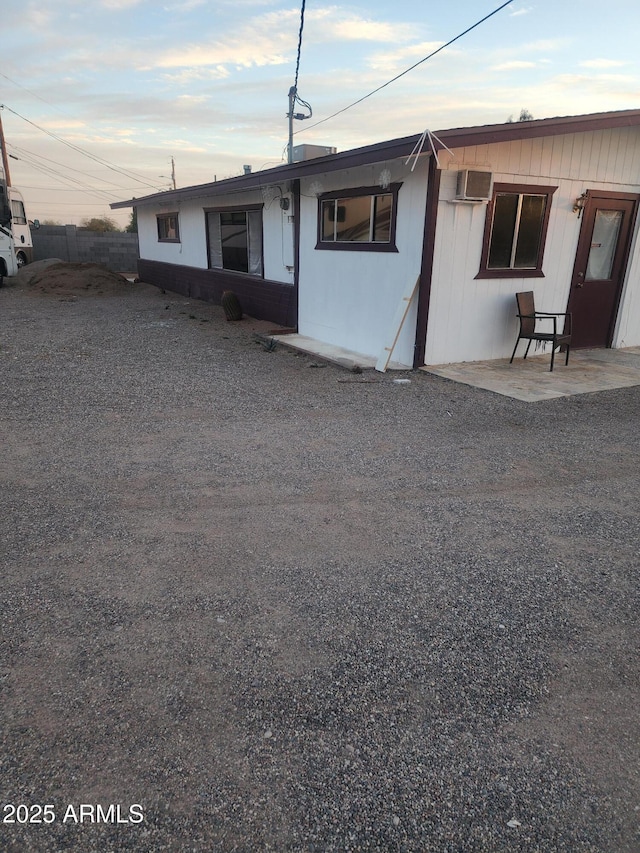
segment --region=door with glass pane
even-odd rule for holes
[[[567,311],[572,313],[572,347],[606,347],[611,345],[620,297],[630,249],[630,239],[637,209],[638,197],[630,194],[616,194],[595,191],[588,194],[584,210]]]

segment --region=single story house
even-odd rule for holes
[[[573,347],[626,347],[640,345],[640,246],[637,211],[640,198],[640,109],[428,132],[208,183],[114,203],[111,208],[136,207],[138,219],[141,279],[165,289],[216,302],[226,289],[235,291],[247,313],[326,344],[378,358],[395,338],[392,358],[396,365],[411,367],[510,357],[518,333],[515,293],[533,289],[539,310],[573,313]]]

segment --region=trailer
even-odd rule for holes
[[[27,217],[23,196],[15,186],[8,186],[8,195],[12,216],[11,230],[13,235],[14,247],[18,269],[33,261],[33,245],[31,227],[39,228],[39,220],[34,220],[32,224]]]
[[[0,172],[0,284],[3,277],[16,275],[18,270],[18,263],[16,257],[14,239],[12,229],[12,216],[6,180],[4,172]]]

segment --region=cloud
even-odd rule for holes
[[[376,70],[392,72],[396,72],[409,66],[432,53],[442,46],[442,42],[438,41],[429,42],[425,41],[423,42],[415,43],[394,51],[388,52],[379,52],[369,58],[369,66]],[[452,54],[456,51],[448,48],[442,54]]]
[[[192,11],[192,10],[205,4],[205,0],[180,0],[182,1],[163,6],[165,11],[172,13],[183,13]]]
[[[171,48],[164,52],[147,54],[140,70],[147,70],[151,68],[174,68],[178,69],[215,68],[218,76],[223,76],[225,67],[245,68],[284,64],[290,61],[295,51],[295,41],[291,38],[298,16],[297,11],[291,10],[283,14],[270,13],[254,20],[243,27],[235,28],[233,36],[212,42],[187,44],[180,48]]]
[[[187,86],[198,81],[223,80],[229,77],[231,73],[227,67],[223,65],[212,67],[199,67],[182,69],[174,73],[169,72],[162,75],[162,79],[171,84],[175,84],[179,86]]]
[[[322,13],[318,13],[315,17],[322,20],[323,26],[322,39],[326,40],[335,38],[346,41],[369,41],[394,43],[407,41],[411,36],[413,29],[407,24],[398,25],[387,22],[369,20],[356,16],[352,16],[333,21],[329,19]]]
[[[515,70],[532,68],[536,67],[536,63],[531,61],[519,60],[512,60],[497,65],[491,66],[491,70],[496,71]]]
[[[144,71],[150,67],[169,68],[182,68],[215,67],[220,76],[224,76],[225,66],[232,66],[239,68],[260,67],[270,65],[279,65],[289,62],[294,48],[289,44],[282,44],[283,52],[278,51],[278,47],[271,38],[255,36],[252,42],[248,43],[243,39],[234,39],[223,43],[219,42],[208,45],[193,44],[180,49],[171,49],[162,55],[150,66],[142,66]]]
[[[215,70],[214,77],[224,76],[225,69],[259,67],[288,64],[295,56],[299,16],[297,8],[269,13],[253,18],[247,25],[235,27],[232,34],[227,37],[205,42],[196,42],[154,54],[149,53],[144,59],[141,68],[190,69],[206,68]],[[398,25],[383,21],[376,21],[351,14],[345,15],[338,6],[309,12],[305,19],[305,43],[312,44],[361,41],[396,44],[405,42],[415,35],[415,28],[407,24]]]
[[[118,10],[130,8],[140,4],[143,0],[101,0],[101,5],[110,10]]]
[[[598,58],[590,60],[585,60],[579,63],[580,67],[593,68],[601,68],[599,69],[625,66],[624,62],[617,60]]]
[[[541,39],[522,45],[517,48],[518,53],[528,52],[543,53],[552,53],[565,50],[570,43],[570,38],[561,37],[553,39]]]

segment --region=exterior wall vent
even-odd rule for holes
[[[456,200],[481,201],[489,200],[491,192],[492,173],[487,171],[465,170],[460,170],[457,175]]]
[[[308,144],[300,144],[302,145],[293,146],[293,162],[296,163],[320,157],[328,156],[337,153],[337,147]]]

